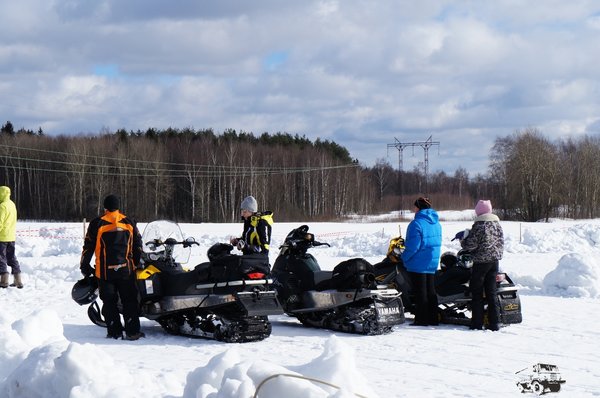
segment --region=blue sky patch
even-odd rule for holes
[[[273,52],[266,56],[263,62],[264,68],[268,70],[274,70],[281,66],[281,65],[285,63],[289,56],[288,52],[284,51],[276,51],[278,52]]]
[[[94,65],[93,69],[93,73],[100,76],[111,77],[111,78],[119,76],[119,70],[118,65],[114,64],[97,64],[99,65]]]

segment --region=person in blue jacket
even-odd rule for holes
[[[442,237],[442,230],[437,212],[431,208],[431,203],[429,199],[424,197],[420,197],[414,202],[415,212],[414,220],[408,224],[405,242],[405,248],[401,258],[410,276],[415,304],[415,313],[413,325],[419,326],[438,325],[438,302],[434,282],[434,278],[440,258]]]

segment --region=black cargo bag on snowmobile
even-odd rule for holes
[[[355,258],[342,262],[334,267],[331,280],[327,281],[329,286],[326,288],[341,289],[349,289],[372,288],[374,284],[375,278],[373,265],[364,259],[360,258]],[[319,288],[324,288],[321,284]]]
[[[260,254],[239,255],[229,254],[213,259],[210,263],[210,273],[209,280],[213,282],[224,282],[236,280],[248,279],[250,275],[254,274],[257,279],[267,278],[270,274],[270,268],[268,255]]]

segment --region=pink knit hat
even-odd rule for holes
[[[479,200],[476,206],[475,207],[475,212],[477,216],[479,216],[483,214],[492,213],[492,206],[490,201],[488,200]]]

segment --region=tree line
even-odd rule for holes
[[[239,219],[239,205],[244,196],[252,194],[256,197],[262,210],[273,210],[279,219],[329,219],[353,212],[368,212],[373,202],[366,171],[351,159],[346,149],[328,140],[311,141],[306,138],[285,133],[254,135],[250,133],[228,130],[217,136],[212,130],[174,129],[128,132],[124,130],[96,135],[60,136],[52,137],[23,130],[15,131],[4,126],[0,131],[0,162],[2,169],[0,184],[10,186],[21,218],[51,220],[76,220],[93,217],[101,211],[102,200],[109,192],[121,196],[123,210],[140,220],[167,218],[182,222],[231,222]]]
[[[569,138],[552,141],[545,137],[539,129],[529,128],[496,140],[491,152],[489,178],[493,193],[505,218],[532,221],[547,220],[554,217],[579,219],[586,218],[597,218],[600,214],[600,137],[586,135],[576,138]]]
[[[464,168],[458,168],[451,177],[440,171],[425,177],[420,171],[396,173],[385,161],[378,162],[374,168],[378,197],[389,203],[408,203],[411,196],[405,197],[406,192],[411,193],[417,192],[425,184],[435,206],[440,209],[471,209],[478,199],[491,199],[496,212],[505,220],[535,221],[547,221],[552,217],[579,219],[600,217],[600,137],[586,135],[576,138],[569,138],[553,141],[544,136],[540,129],[527,128],[503,137],[496,138],[489,154],[489,169],[487,173],[470,176]],[[407,186],[408,190],[400,190],[399,186]],[[400,184],[393,181],[405,181]]]
[[[527,129],[496,139],[490,154],[489,173],[472,176],[461,166],[451,176],[440,170],[427,176],[419,166],[410,171],[395,170],[385,159],[378,160],[372,168],[361,165],[344,147],[327,140],[312,141],[303,136],[282,133],[257,135],[229,129],[218,135],[213,130],[175,129],[120,130],[94,135],[48,136],[41,130],[16,129],[8,122],[0,128],[0,185],[10,185],[22,219],[53,220],[77,220],[94,217],[101,212],[102,199],[111,192],[121,196],[123,210],[138,220],[170,219],[181,222],[232,222],[239,219],[239,204],[243,197],[252,194],[257,198],[261,210],[272,210],[279,221],[339,219],[351,213],[370,214],[410,208],[417,195],[428,195],[438,210],[472,208],[479,198],[491,199],[503,219],[535,221],[552,217],[596,217],[598,213],[597,198],[600,193],[600,139],[588,137],[551,142],[536,129]]]

